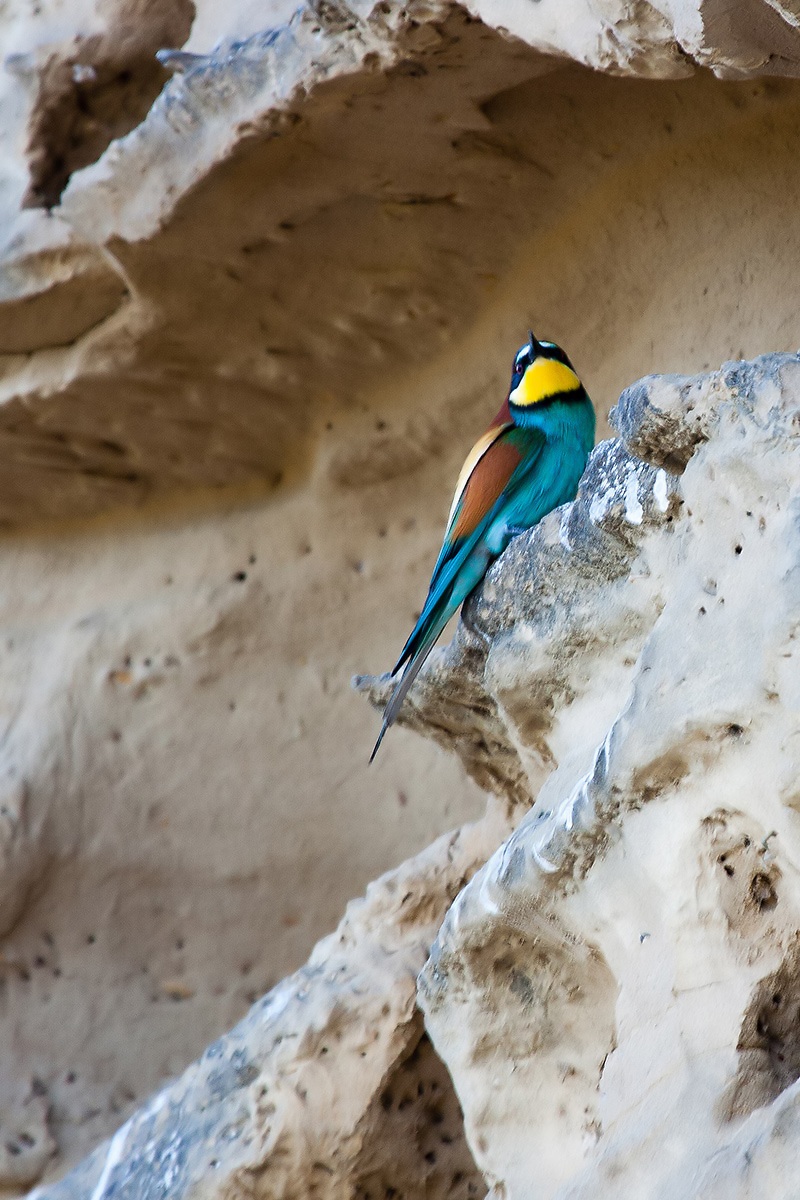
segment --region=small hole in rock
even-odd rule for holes
[[[750,886],[750,895],[760,910],[771,910],[777,906],[777,895],[773,885],[768,876],[761,872],[753,876]]]

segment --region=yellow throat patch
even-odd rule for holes
[[[558,360],[538,358],[526,370],[524,375],[518,386],[510,393],[509,402],[520,407],[528,407],[543,401],[557,394],[576,390],[581,386],[580,381],[575,373],[567,366]]]

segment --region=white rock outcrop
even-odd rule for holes
[[[613,418],[629,448],[655,465],[644,469],[618,449],[599,447],[587,473],[584,500],[514,547],[513,561],[496,567],[474,609],[478,631],[502,588],[515,612],[493,621],[482,677],[492,702],[492,729],[502,728],[538,798],[529,814],[451,907],[420,981],[427,1028],[454,1078],[475,1159],[498,1194],[513,1197],[744,1197],[793,1195],[800,1079],[800,830],[797,797],[800,697],[796,642],[800,621],[800,355],[767,357],[698,379],[647,379],[624,395]],[[448,671],[446,654],[414,721],[425,723],[426,706],[444,739]],[[657,464],[673,469],[692,453],[678,480]],[[536,599],[525,597],[525,574],[532,579]]]

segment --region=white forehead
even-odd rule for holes
[[[530,348],[528,344],[522,346],[515,357],[515,364],[517,364],[529,357],[530,353]],[[550,341],[541,341],[537,344],[546,349],[556,349],[556,344]]]

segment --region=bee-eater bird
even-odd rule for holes
[[[513,537],[537,524],[551,510],[573,499],[594,442],[595,415],[593,406],[566,353],[553,342],[538,342],[533,333],[515,356],[509,393],[498,414],[467,456],[457,483],[440,554],[435,565],[424,607],[391,675],[406,667],[385,708],[381,730],[370,758],[371,763],[386,732],[397,717],[407,693],[449,619],[482,580],[492,562],[501,554]]]

